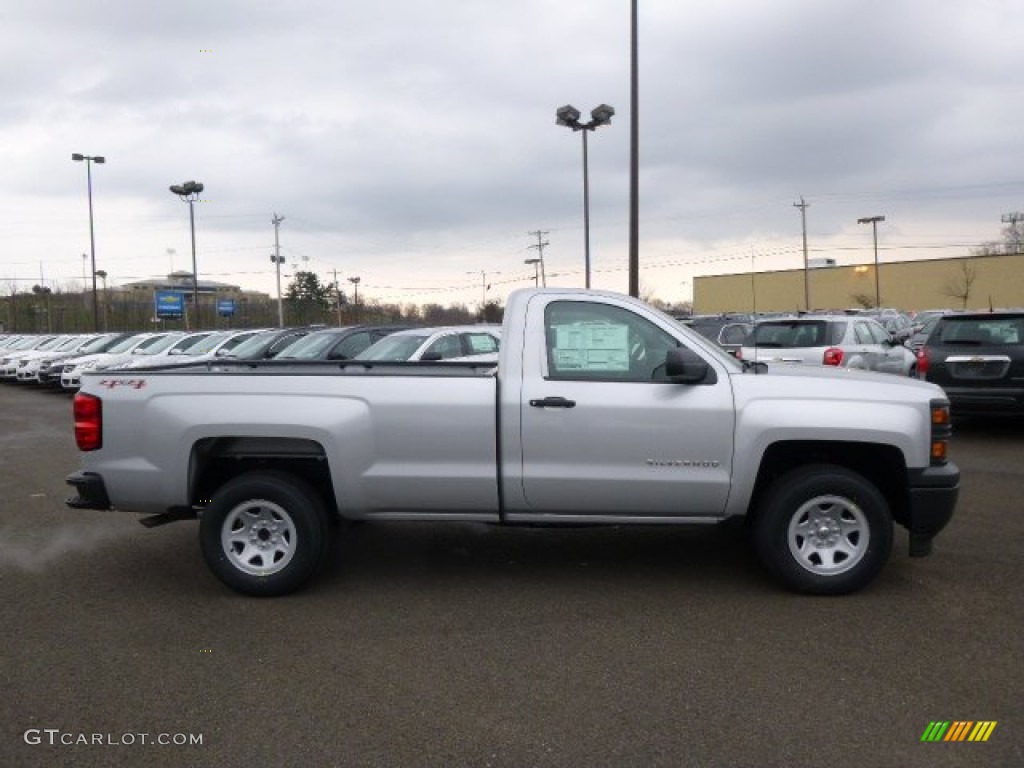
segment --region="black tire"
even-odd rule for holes
[[[864,587],[876,577],[890,557],[893,539],[893,521],[887,502],[876,486],[861,475],[839,466],[813,465],[790,472],[773,483],[760,502],[755,513],[754,538],[758,555],[767,568],[788,587],[801,593],[834,595],[850,593]]]
[[[201,515],[199,533],[203,556],[211,570],[224,584],[241,593],[254,596],[279,596],[294,591],[315,574],[326,558],[330,542],[328,516],[322,500],[312,488],[298,477],[280,472],[254,472],[238,476],[221,487]]]

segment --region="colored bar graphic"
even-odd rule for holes
[[[978,742],[988,741],[997,723],[996,721],[930,721],[921,737],[920,742],[961,742],[965,741]]]
[[[969,721],[954,721],[951,728],[944,741],[963,741],[969,728],[973,723]]]

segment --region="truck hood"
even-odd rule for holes
[[[741,399],[834,399],[850,402],[886,402],[916,399],[926,403],[933,399],[945,399],[945,394],[941,387],[926,381],[890,374],[842,368],[778,365],[769,365],[758,373],[752,371],[732,373],[732,380],[738,403]]]

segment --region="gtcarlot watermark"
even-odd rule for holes
[[[60,729],[47,728],[45,729],[27,729],[23,734],[24,742],[29,745],[66,746],[124,746],[147,745],[170,746],[203,746],[203,734],[185,733],[162,733],[139,732],[103,733],[64,731]]]

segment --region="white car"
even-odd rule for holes
[[[64,389],[77,390],[80,386],[83,372],[97,370],[106,370],[111,366],[130,359],[133,354],[153,354],[171,345],[183,336],[183,332],[168,332],[164,333],[140,333],[130,337],[110,348],[106,352],[67,360],[61,375],[61,384]]]
[[[126,370],[144,368],[166,367],[182,363],[199,362],[223,356],[263,329],[251,329],[219,332],[200,332],[187,336],[160,353],[131,359],[110,366],[109,370]]]
[[[44,335],[46,336],[31,337],[27,341],[17,344],[6,352],[0,362],[0,378],[9,379],[15,379],[20,362],[24,359],[31,356],[33,352],[44,352],[58,346],[66,341],[69,336],[55,335]]]
[[[916,355],[898,341],[873,319],[866,317],[839,315],[802,315],[797,317],[775,318],[758,322],[747,336],[736,356],[745,362],[804,366],[828,366],[891,373],[906,376],[916,376]]]
[[[70,356],[90,342],[95,337],[91,334],[78,334],[66,337],[63,341],[47,350],[38,350],[28,353],[20,358],[15,378],[20,382],[38,382],[38,372],[42,363],[57,356],[64,355]]]
[[[419,361],[445,361],[473,356],[496,354],[500,346],[501,330],[499,325],[479,325],[438,327],[413,329],[396,332],[380,340],[353,358],[359,360],[386,362]]]

